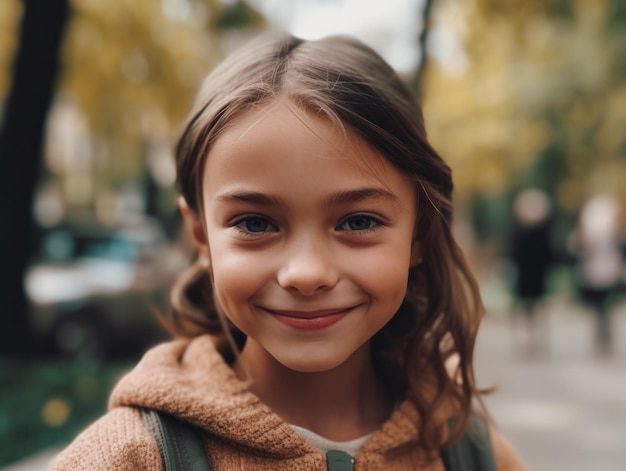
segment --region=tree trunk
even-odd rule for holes
[[[31,347],[27,316],[27,304],[23,286],[23,278],[30,255],[31,248],[33,196],[40,166],[46,118],[53,96],[56,76],[59,68],[59,49],[69,13],[68,0],[25,0],[18,47],[13,69],[12,87],[6,102],[0,134],[0,312],[1,319],[0,336],[0,353],[9,354],[27,353]]]
[[[418,49],[420,53],[419,60],[411,85],[413,90],[420,99],[422,98],[422,80],[427,58],[427,41],[430,24],[430,18],[434,1],[435,0],[424,0],[422,14],[422,28],[418,40]]]

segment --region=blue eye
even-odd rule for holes
[[[278,229],[266,219],[262,217],[256,216],[249,216],[239,220],[234,226],[243,232],[251,233],[255,233],[274,232]]]
[[[365,215],[355,215],[347,219],[338,226],[338,230],[347,231],[366,231],[374,228],[382,224],[377,220],[372,217]]]

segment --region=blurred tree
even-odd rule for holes
[[[585,197],[597,191],[613,192],[621,201],[626,201],[626,135],[623,131],[626,127],[626,11],[623,0],[513,0],[505,2],[497,0],[441,0],[435,8],[431,50],[438,60],[430,62],[425,79],[426,94],[425,111],[432,139],[457,171],[456,180],[461,199],[469,200],[470,195],[477,193],[489,198],[501,198],[521,187],[532,185],[543,189],[552,195],[563,212],[577,211]]]
[[[246,2],[242,0],[238,0],[229,7],[222,9],[214,18],[212,22],[212,26],[214,30],[219,31],[248,28],[252,25],[256,25],[263,24],[263,20],[261,15],[250,8]]]
[[[2,105],[9,87],[9,76],[18,38],[17,31],[22,11],[22,3],[18,0],[6,0],[0,3],[0,121],[1,115]]]
[[[422,7],[422,28],[418,37],[418,49],[419,59],[411,83],[412,88],[417,95],[421,100],[423,78],[427,57],[427,46],[428,36],[431,20],[432,8],[435,0],[424,0]]]
[[[24,0],[22,21],[10,92],[5,107],[0,135],[0,214],[3,222],[0,234],[0,300],[5,328],[0,330],[0,350],[4,352],[27,350],[28,326],[22,280],[30,256],[33,194],[41,172],[59,185],[66,205],[98,211],[99,200],[112,202],[111,195],[126,185],[145,186],[145,210],[157,212],[158,191],[154,181],[164,172],[159,170],[170,157],[169,146],[181,120],[186,113],[202,79],[222,55],[264,25],[263,17],[240,1],[230,3],[217,0],[112,0],[105,2],[89,0],[72,0],[72,14],[70,19],[68,0]],[[54,111],[47,124],[49,129],[43,153],[45,120],[51,103]],[[55,89],[59,50],[62,58],[59,84]],[[5,59],[7,40],[0,48],[0,61]],[[46,158],[46,170],[40,167],[42,153]],[[0,76],[0,88],[10,81]],[[16,12],[3,4],[0,11]],[[60,41],[67,22],[66,41]]]
[[[125,185],[134,185],[141,179],[147,183],[146,194],[158,196],[151,179],[154,169],[154,159],[166,160],[170,158],[168,151],[188,110],[202,80],[219,59],[235,45],[234,35],[240,41],[264,26],[263,17],[242,1],[228,3],[217,0],[139,0],[131,2],[120,0],[101,2],[86,0],[74,0],[75,11],[63,49],[64,71],[59,90],[60,94],[85,117],[91,143],[81,157],[83,165],[78,167],[62,157],[49,156],[56,176],[62,183],[62,192],[71,205],[87,207],[99,206],[99,201],[112,201],[105,197]],[[158,210],[158,204],[147,200],[147,208]],[[170,208],[174,207],[175,199],[171,198]]]
[[[0,234],[0,299],[3,327],[0,331],[0,352],[13,353],[27,349],[29,339],[25,297],[22,282],[24,272],[30,253],[30,242],[33,193],[37,178],[44,133],[45,119],[53,96],[55,79],[58,68],[58,51],[69,10],[67,0],[25,0],[18,50],[13,69],[12,87],[6,102],[0,134],[0,216],[2,223]]]

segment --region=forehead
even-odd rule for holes
[[[346,185],[373,182],[392,191],[402,189],[413,193],[413,185],[401,172],[391,165],[383,155],[354,132],[322,114],[301,110],[287,100],[277,100],[245,112],[224,129],[213,145],[207,157],[203,185],[205,189],[220,186],[230,180],[241,180],[249,177],[258,180],[263,178],[275,181],[282,176],[295,182],[310,179],[321,179],[320,184],[331,177],[344,179]]]

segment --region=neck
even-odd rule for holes
[[[389,416],[394,405],[373,370],[369,350],[369,344],[365,344],[340,366],[332,370],[312,373],[305,373],[292,370],[279,363],[253,340],[249,339],[240,356],[232,367],[241,379],[251,380],[250,390],[286,422],[306,428],[328,439],[342,441],[354,439],[377,430]]]

